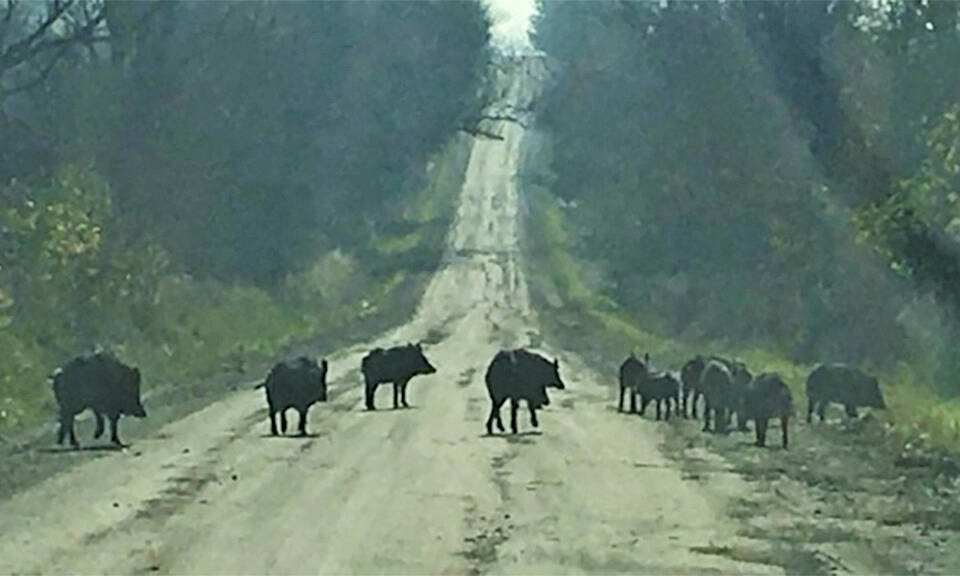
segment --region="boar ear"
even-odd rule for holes
[[[138,367],[134,367],[136,368],[133,368],[133,372],[134,376],[137,381],[140,381],[141,377],[141,375],[140,371]]]
[[[644,361],[647,363],[649,363],[650,359],[649,354],[650,353],[646,352],[644,354]]]
[[[553,365],[555,369],[559,369],[559,359],[557,358],[555,358],[553,362]]]
[[[418,342],[416,345],[416,347],[418,351],[422,351],[422,342]]]

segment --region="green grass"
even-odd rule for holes
[[[385,256],[389,256],[409,252],[418,248],[422,241],[422,234],[418,232],[392,237],[388,237],[378,242],[377,249],[379,253]]]
[[[778,372],[790,386],[800,412],[806,415],[805,380],[813,366],[796,362],[776,350],[707,341],[684,341],[645,330],[639,321],[587,282],[586,265],[574,255],[567,232],[570,228],[563,213],[550,193],[543,188],[532,186],[526,191],[531,207],[525,227],[525,245],[533,298],[538,306],[551,308],[551,313],[540,315],[549,328],[594,355],[597,360],[615,367],[630,350],[639,354],[649,352],[655,365],[676,370],[694,354],[717,354],[741,359],[755,372]],[[885,424],[893,426],[903,442],[923,448],[956,454],[960,453],[960,398],[946,399],[934,392],[931,366],[901,364],[895,371],[878,374],[888,407],[886,411],[874,411],[875,415]]]

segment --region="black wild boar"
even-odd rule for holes
[[[761,447],[765,446],[766,434],[769,418],[780,418],[782,447],[788,449],[788,421],[794,414],[794,405],[790,390],[779,374],[773,373],[763,373],[758,376],[748,385],[744,400],[744,410],[747,418],[754,420],[755,425],[756,445]]]
[[[406,400],[406,388],[409,381],[415,376],[435,373],[436,369],[428,360],[423,353],[421,343],[394,347],[386,350],[379,348],[372,350],[362,359],[361,370],[364,376],[365,386],[365,402],[367,410],[375,410],[374,401],[375,392],[379,384],[389,382],[393,384],[393,404],[395,409],[399,407],[398,400],[405,407],[409,407]]]
[[[485,376],[485,381],[491,401],[491,411],[486,423],[487,433],[493,435],[492,425],[495,421],[501,433],[504,429],[500,416],[500,408],[508,398],[511,402],[511,431],[517,434],[517,411],[520,400],[526,400],[530,413],[532,426],[539,427],[535,410],[540,407],[549,403],[545,388],[552,387],[563,390],[565,386],[559,374],[559,363],[557,359],[552,362],[537,354],[524,349],[514,350],[502,350],[496,354],[488,366]]]
[[[729,360],[720,358],[720,361],[725,363],[731,374],[733,385],[728,400],[729,419],[736,413],[737,419],[737,427],[738,431],[748,431],[747,424],[748,419],[744,412],[745,395],[753,377],[744,363],[736,360]]]
[[[326,378],[328,370],[328,362],[324,359],[319,366],[315,361],[305,357],[300,357],[295,360],[277,363],[268,374],[265,381],[255,388],[265,388],[269,412],[272,435],[277,436],[276,413],[280,414],[280,432],[285,435],[287,428],[286,411],[291,408],[297,409],[299,415],[298,433],[303,437],[307,434],[306,428],[308,412],[313,403],[327,401],[327,387]]]
[[[717,359],[712,359],[707,362],[701,378],[700,387],[705,399],[704,420],[703,431],[710,431],[711,414],[715,417],[714,432],[725,432],[729,421],[729,414],[731,410],[739,405],[740,396],[736,392],[733,375],[725,362]]]
[[[695,420],[697,417],[697,405],[702,393],[700,386],[700,381],[707,362],[703,356],[699,355],[685,363],[681,369],[682,395],[682,413],[684,418],[688,418],[688,404],[690,408],[690,413]]]
[[[641,400],[640,414],[643,415],[648,404],[652,401],[656,403],[656,419],[661,420],[661,403],[666,402],[665,420],[669,420],[671,415],[671,403],[679,410],[680,381],[674,375],[668,372],[649,373],[639,389],[639,393]]]
[[[730,372],[732,385],[725,390],[724,401],[727,418],[731,418],[735,413],[738,417],[738,430],[745,431],[747,418],[743,417],[739,408],[742,404],[744,391],[753,377],[744,363],[716,356],[705,357],[699,355],[685,363],[681,370],[681,380],[683,384],[683,411],[686,418],[688,399],[692,397],[691,412],[693,417],[697,419],[697,406],[699,398],[706,395],[701,383],[707,364],[711,361],[719,362]]]
[[[847,415],[853,418],[857,417],[857,407],[862,406],[883,409],[887,408],[876,378],[867,375],[855,368],[842,364],[818,365],[807,378],[806,391],[808,401],[807,422],[811,423],[814,410],[818,413],[820,421],[824,421],[826,406],[832,402],[843,404]]]
[[[110,420],[111,442],[118,446],[123,446],[118,434],[118,422],[121,415],[128,415],[140,418],[147,417],[141,402],[140,393],[141,376],[138,368],[125,365],[112,355],[104,351],[75,358],[53,374],[54,395],[59,406],[59,427],[57,441],[62,445],[67,434],[72,448],[80,448],[74,433],[74,417],[87,408],[93,409],[96,421],[95,439],[104,433],[104,415]]]
[[[630,413],[636,413],[637,409],[637,399],[638,389],[647,376],[647,366],[649,362],[649,355],[645,353],[643,361],[639,360],[632,352],[621,365],[619,371],[620,394],[619,396],[618,411],[623,412],[624,396],[625,392],[629,392],[630,405]]]

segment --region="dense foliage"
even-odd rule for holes
[[[268,351],[287,340],[344,321],[397,281],[397,273],[435,265],[465,157],[456,135],[465,118],[475,117],[483,101],[489,22],[479,2],[449,2],[132,2],[108,0],[52,0],[48,4],[0,0],[0,350],[0,427],[31,417],[50,396],[44,379],[52,368],[70,356],[99,343],[150,365],[148,382],[219,368],[222,362],[252,348]]]
[[[800,360],[841,360],[890,366],[900,359],[931,366],[943,389],[955,390],[955,355],[947,344],[957,331],[958,266],[957,172],[960,33],[957,3],[888,2],[668,2],[542,3],[535,41],[554,62],[557,73],[539,114],[551,143],[550,189],[564,201],[577,249],[596,263],[600,289],[660,332],[684,337],[719,339],[774,347]]]

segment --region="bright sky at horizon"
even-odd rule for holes
[[[537,12],[536,0],[485,0],[490,9],[493,22],[492,34],[494,44],[498,46],[525,48],[530,46],[529,32],[532,16]]]

